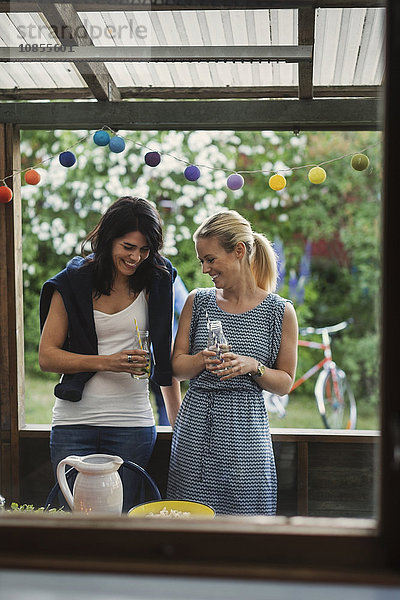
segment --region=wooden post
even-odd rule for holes
[[[400,131],[400,122],[398,112],[398,104],[400,89],[400,72],[398,67],[400,56],[400,42],[398,34],[400,23],[400,5],[394,0],[389,0],[387,4],[387,37],[386,48],[388,60],[386,76],[384,158],[384,176],[383,180],[385,201],[383,207],[383,232],[382,236],[383,250],[382,350],[381,361],[381,395],[384,400],[382,414],[381,481],[380,511],[381,515],[380,527],[387,564],[399,571],[400,565],[400,548],[399,544],[400,528],[399,508],[400,504],[400,410],[398,380],[398,359],[397,355],[400,336],[400,318],[398,304],[393,288],[399,273],[398,245],[400,212],[397,174],[398,164],[396,157],[398,151]]]
[[[297,509],[299,515],[306,516],[308,515],[308,441],[297,443],[297,490],[298,504]]]
[[[9,501],[19,501],[19,439],[18,402],[23,392],[24,357],[23,352],[23,310],[22,287],[22,256],[20,175],[8,178],[8,176],[20,170],[20,149],[18,128],[12,124],[0,124],[0,179],[9,178],[5,182],[13,191],[13,199],[8,203],[0,205],[0,493]]]

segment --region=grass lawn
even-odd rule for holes
[[[26,424],[50,424],[53,402],[53,389],[58,379],[51,380],[39,376],[35,377],[27,376],[25,382],[26,412]],[[282,420],[272,413],[270,417],[270,427],[275,428],[304,428],[319,429],[324,427],[317,409],[315,399],[299,395],[296,391],[290,397],[286,415]],[[379,429],[379,407],[372,405],[365,401],[358,400],[357,404],[358,414],[357,429]],[[156,414],[153,403],[153,408]]]
[[[324,428],[321,416],[319,414],[314,396],[310,397],[295,392],[290,396],[286,411],[286,417],[280,418],[273,414],[269,415],[270,426],[273,428],[307,428],[317,429]],[[371,404],[365,401],[359,400],[357,403],[357,429],[362,430],[374,430],[379,429],[379,407]]]
[[[54,398],[53,389],[59,378],[55,376],[54,380],[50,380],[41,376],[33,377],[27,375],[25,379],[25,420],[26,424],[47,424],[51,423],[52,413],[52,409],[54,402]]]

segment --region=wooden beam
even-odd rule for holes
[[[312,7],[307,7],[298,9],[298,42],[299,46],[305,45],[312,48],[311,60],[306,63],[299,63],[299,98],[304,99],[311,99],[313,96],[313,59],[315,44],[315,9]]]
[[[113,0],[111,9],[115,11],[140,10],[146,11],[157,10],[177,10],[181,11],[190,10],[233,10],[244,9],[251,10],[271,8],[280,9],[293,9],[310,6],[310,0],[215,0],[189,0],[182,2],[175,0]],[[320,8],[364,8],[385,7],[388,0],[318,0],[316,4]],[[0,2],[0,12],[10,12],[10,4],[13,12],[40,12],[38,0],[14,0],[10,2]],[[110,2],[103,0],[73,0],[71,3],[77,12],[110,11]],[[52,0],[41,0],[40,4],[52,4]]]
[[[103,515],[73,513],[68,515],[49,513],[44,519],[37,515],[13,515],[0,519],[1,532],[7,543],[0,544],[0,564],[1,568],[37,569],[79,572],[87,571],[154,575],[241,578],[246,578],[251,583],[258,579],[298,580],[307,578],[315,584],[322,579],[342,584],[347,581],[370,585],[375,582],[399,585],[399,573],[395,571],[391,573],[384,570],[384,554],[376,539],[373,523],[358,519],[324,520],[298,517],[293,518],[256,516],[249,518],[230,516],[209,521],[198,519],[174,519],[173,523],[164,519],[126,519]]]
[[[63,4],[44,1],[39,3],[44,16],[48,22],[50,28],[62,44],[68,46],[94,46],[85,28],[72,3],[67,3]],[[76,67],[83,79],[92,91],[95,98],[99,100],[120,100],[119,91],[104,64],[101,63],[83,62]]]
[[[22,258],[22,226],[20,184],[20,176],[10,177],[11,173],[20,171],[19,129],[11,124],[0,124],[0,179],[7,178],[5,183],[13,190],[13,198],[8,204],[0,204],[0,357],[0,493],[9,501],[19,501],[19,456],[18,403],[23,387],[24,358],[23,351]]]
[[[250,98],[298,98],[298,86],[255,86],[250,88],[243,86],[225,86],[223,87],[120,87],[119,91],[122,99],[140,98],[165,99],[194,99],[194,100],[223,98],[227,99]],[[37,100],[46,99],[50,100],[69,99],[94,99],[93,94],[89,88],[19,88],[0,90],[0,100]],[[383,96],[383,89],[379,86],[315,86],[313,90],[314,98],[340,98],[355,97],[364,98],[369,97],[378,98]]]
[[[80,70],[82,77],[85,73],[82,63],[90,63],[93,68],[93,63],[112,62],[134,63],[141,62],[149,63],[156,62],[251,62],[278,62],[295,63],[310,62],[312,57],[312,45],[292,46],[150,46],[104,46],[100,47],[91,45],[76,47],[72,39],[67,37],[63,39],[63,44],[68,48],[64,52],[55,52],[51,44],[48,50],[46,44],[42,44],[39,50],[32,50],[30,44],[21,44],[21,48],[0,48],[0,62],[36,62],[40,63],[55,62],[73,62]]]
[[[162,130],[289,130],[378,130],[382,128],[381,106],[375,98],[357,99],[283,100],[193,101],[113,102],[109,103],[101,102],[0,103],[0,122],[17,123],[21,128],[34,129],[92,129],[107,125],[114,129],[151,130],[157,129]]]

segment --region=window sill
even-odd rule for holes
[[[272,428],[271,433],[273,441],[282,441],[327,442],[325,441],[341,443],[346,442],[350,443],[379,442],[381,435],[379,430],[338,430],[316,429],[275,428]],[[51,424],[28,424],[20,428],[20,437],[25,438],[44,438],[48,437],[51,429]],[[172,428],[169,426],[157,426],[157,433],[159,437],[167,439],[172,437]]]

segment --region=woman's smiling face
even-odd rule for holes
[[[202,266],[203,273],[208,274],[217,288],[230,287],[237,279],[239,275],[239,262],[234,251],[228,252],[222,247],[216,237],[208,237],[206,238],[198,238],[196,244],[196,249],[198,258]]]
[[[141,263],[148,258],[151,251],[145,236],[140,231],[135,231],[126,234],[120,238],[116,238],[113,242],[112,251],[112,256],[115,269],[117,274],[127,277],[133,274]]]

